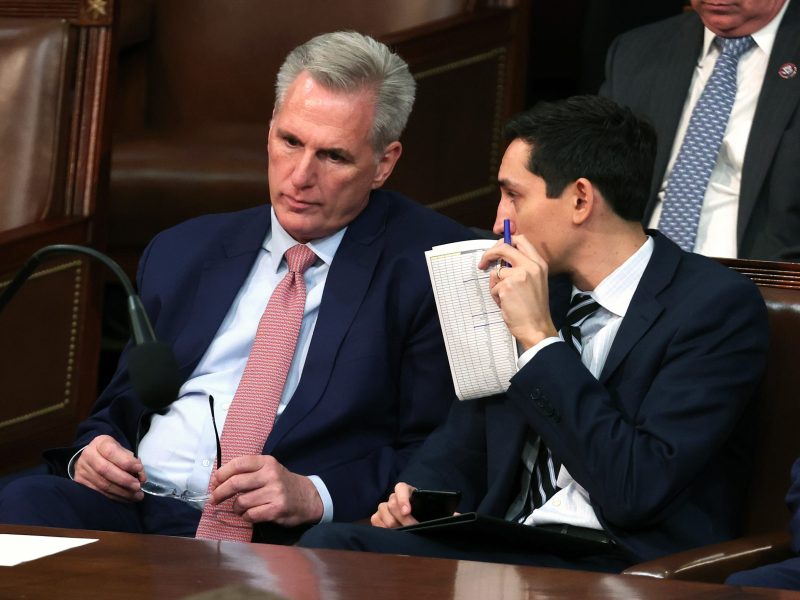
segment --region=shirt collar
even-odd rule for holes
[[[593,291],[588,292],[602,307],[611,313],[620,317],[624,317],[641,278],[653,253],[654,243],[652,237],[648,236],[643,245],[621,265],[600,282]],[[581,291],[573,286],[573,295]]]
[[[762,28],[751,35],[757,47],[768,56],[770,55],[774,44],[778,29],[789,4],[793,0],[786,0],[782,8],[770,22]],[[703,48],[700,59],[701,60],[709,54],[715,46],[713,44],[716,34],[704,27],[704,37]]]
[[[273,272],[277,272],[281,265],[285,252],[290,248],[299,243],[282,227],[273,209],[271,207],[271,227],[262,246],[271,256],[270,267]],[[347,226],[326,237],[310,241],[306,245],[326,264],[330,266],[347,229]]]

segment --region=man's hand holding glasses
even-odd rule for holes
[[[73,477],[75,481],[93,489],[113,500],[127,502],[137,502],[143,499],[145,493],[155,496],[166,497],[188,502],[197,503],[206,501],[210,495],[205,491],[179,490],[172,486],[163,485],[147,479],[142,461],[138,458],[138,448],[144,429],[143,425],[152,417],[152,413],[144,413],[140,418],[134,452],[125,448],[111,436],[101,435],[92,440],[81,452],[75,462]],[[209,395],[209,402],[216,439],[217,451],[217,464],[221,463],[221,450],[214,412],[214,398]]]
[[[75,462],[73,479],[77,482],[96,490],[112,500],[128,502],[137,502],[143,499],[142,483],[146,481],[143,464],[131,451],[123,447],[113,438],[107,435],[100,435],[92,440],[83,450]]]

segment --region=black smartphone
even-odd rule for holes
[[[461,491],[439,491],[415,489],[412,493],[410,500],[412,509],[411,514],[417,521],[421,522],[439,518],[452,516],[455,511],[461,496]]]

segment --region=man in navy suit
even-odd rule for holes
[[[5,488],[0,499],[0,521],[193,536],[204,504],[143,493],[154,483],[190,499],[211,490],[210,506],[233,499],[233,512],[256,526],[255,538],[275,542],[286,529],[334,519],[348,521],[367,517],[424,438],[445,416],[454,396],[423,252],[434,245],[471,237],[467,229],[399,195],[379,190],[401,155],[400,137],[414,101],[415,84],[406,64],[381,43],[355,32],[321,35],[291,52],[279,72],[268,140],[270,206],[195,219],[158,235],[143,253],[138,276],[139,291],[159,339],[172,345],[184,379],[177,398],[163,414],[146,414],[129,384],[126,352],[113,379],[79,429],[74,447],[51,451],[46,456],[56,475],[22,478]],[[277,411],[277,418],[260,454],[225,457],[211,478],[216,456],[215,427],[222,428],[246,364],[260,318],[275,287],[288,271],[283,252],[299,243],[313,250],[317,260],[303,274],[307,295],[296,348]]]
[[[693,110],[713,70],[720,50],[714,39],[752,36],[753,46],[739,58],[734,102],[704,197],[694,250],[705,255],[772,260],[800,260],[800,169],[800,46],[800,0],[692,0],[693,11],[630,31],[617,38],[607,53],[605,82],[599,92],[651,119],[658,134],[658,148],[644,223],[657,228],[669,179]]]
[[[752,446],[750,404],[765,365],[767,344],[766,308],[751,281],[710,259],[682,251],[665,236],[641,228],[655,149],[655,132],[628,109],[602,97],[586,96],[539,106],[512,119],[506,129],[507,148],[498,174],[501,194],[495,231],[507,217],[515,230],[511,245],[500,243],[485,253],[480,266],[491,269],[491,292],[523,353],[506,394],[455,404],[445,424],[432,434],[402,473],[394,492],[372,517],[372,526],[322,524],[305,533],[300,544],[617,572],[632,563],[735,536],[745,484],[741,477]],[[500,547],[475,540],[465,545],[418,533],[390,529],[415,523],[409,500],[413,488],[462,491],[458,512],[471,511],[532,526],[563,524],[590,529],[609,542],[607,551],[567,559],[540,547]],[[566,278],[570,286],[557,288],[548,276]]]
[[[800,590],[800,458],[792,466],[791,477],[792,483],[786,498],[786,502],[792,514],[790,522],[790,528],[792,549],[798,556],[776,563],[750,570],[735,573],[727,579],[725,583],[735,585]]]

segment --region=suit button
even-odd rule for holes
[[[533,400],[537,400],[541,398],[542,397],[542,393],[540,388],[535,388],[530,394],[530,398]]]

